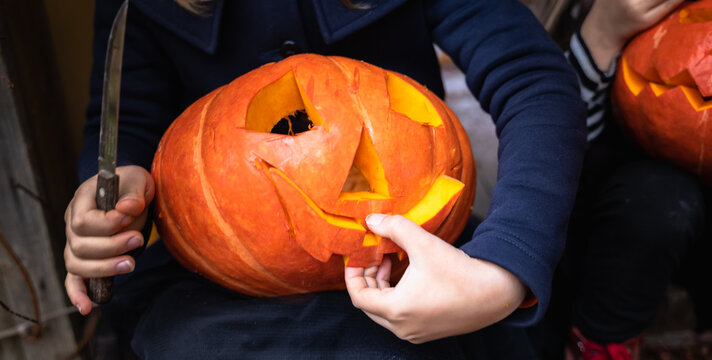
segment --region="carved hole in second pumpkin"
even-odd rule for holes
[[[643,76],[635,71],[629,64],[624,57],[621,62],[624,79],[632,93],[636,96],[648,85],[656,96],[660,96],[676,87],[680,88],[692,107],[697,111],[700,111],[712,108],[712,97],[703,97],[698,89],[693,86],[688,86],[684,84],[680,84],[680,82],[685,82],[684,79],[691,78],[686,70],[669,80],[672,84],[663,84],[647,79]]]
[[[679,14],[679,19],[680,23],[685,24],[692,24],[705,22],[712,21],[712,9],[682,9]]]

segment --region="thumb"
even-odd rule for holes
[[[133,216],[138,216],[143,212],[154,196],[155,188],[153,180],[151,176],[144,168],[137,166],[127,166],[116,169],[120,177],[119,182],[119,200],[116,205],[116,209],[126,214]]]
[[[434,240],[440,240],[412,221],[400,215],[372,214],[366,217],[366,222],[370,230],[379,236],[390,239],[405,251],[411,259],[419,253],[421,249]]]

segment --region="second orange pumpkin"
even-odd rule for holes
[[[635,142],[654,157],[668,161],[701,176],[706,182],[712,182],[712,125],[710,121],[712,105],[712,19],[712,0],[704,0],[695,2],[687,2],[655,26],[636,36],[621,53],[618,72],[614,83],[612,100],[622,127]]]

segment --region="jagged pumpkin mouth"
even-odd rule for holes
[[[662,79],[654,68],[648,69],[645,74],[638,73],[632,68],[624,57],[621,62],[624,79],[626,84],[633,94],[637,96],[644,89],[649,86],[653,92],[658,97],[673,89],[678,88],[682,91],[690,104],[696,111],[700,111],[712,108],[712,96],[703,96],[690,73],[687,69],[669,79]],[[679,23],[688,25],[708,22],[712,21],[712,9],[683,9],[679,12],[678,19]],[[709,51],[708,56],[712,56],[712,51]]]
[[[402,215],[420,225],[428,221],[444,208],[454,197],[458,196],[465,184],[456,179],[445,175],[441,175],[436,178],[431,187],[420,201],[408,211]],[[304,203],[310,207],[316,214],[327,222],[331,224],[345,228],[365,230],[362,224],[363,219],[358,219],[329,213],[320,207],[296,184],[283,172],[273,167],[267,165],[267,170],[274,182],[274,177],[278,176],[291,186],[302,195]],[[365,201],[371,200],[370,196],[366,195],[361,199]],[[355,199],[354,195],[350,195],[349,199]]]
[[[320,237],[340,234],[347,238],[358,238],[362,239],[360,244],[356,244],[364,247],[380,245],[381,237],[374,234],[365,228],[363,219],[329,213],[312,200],[307,193],[303,190],[282,171],[262,161],[261,165],[274,186],[288,220],[290,234],[316,259],[326,262],[334,252],[345,255],[354,250],[354,246],[346,245],[336,245],[330,248],[321,246],[315,247],[310,244],[314,239],[305,239],[305,235],[300,233],[298,222],[313,224],[323,227],[322,231],[314,236]],[[424,224],[444,210],[449,210],[447,205],[452,205],[460,194],[465,184],[458,180],[445,175],[437,176],[432,185],[419,202],[402,215],[419,225]],[[356,200],[360,193],[342,193],[339,199],[348,200]],[[363,192],[361,201],[373,200],[373,195],[369,192]],[[315,241],[337,242],[341,239],[324,239]]]
[[[688,71],[686,70],[668,80],[663,81],[654,69],[648,70],[645,76],[635,71],[629,64],[625,58],[622,58],[621,65],[621,70],[626,84],[632,93],[636,96],[648,86],[658,98],[667,92],[677,88],[681,90],[690,104],[696,111],[700,111],[712,108],[712,97],[706,97],[702,95]]]

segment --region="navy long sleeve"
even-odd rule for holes
[[[438,43],[465,72],[468,86],[494,120],[499,141],[498,155],[499,159],[498,181],[494,189],[487,218],[478,228],[472,241],[461,248],[472,256],[493,262],[512,272],[528,286],[539,302],[535,308],[518,310],[509,320],[514,323],[526,325],[540,318],[548,304],[552,276],[564,245],[569,215],[573,206],[585,144],[584,110],[579,97],[577,80],[558,48],[549,39],[544,30],[536,25],[536,19],[519,3],[506,1],[453,3],[449,6],[439,1],[433,1],[430,22],[435,24],[433,32]],[[474,20],[484,18],[488,20],[485,26]]]

